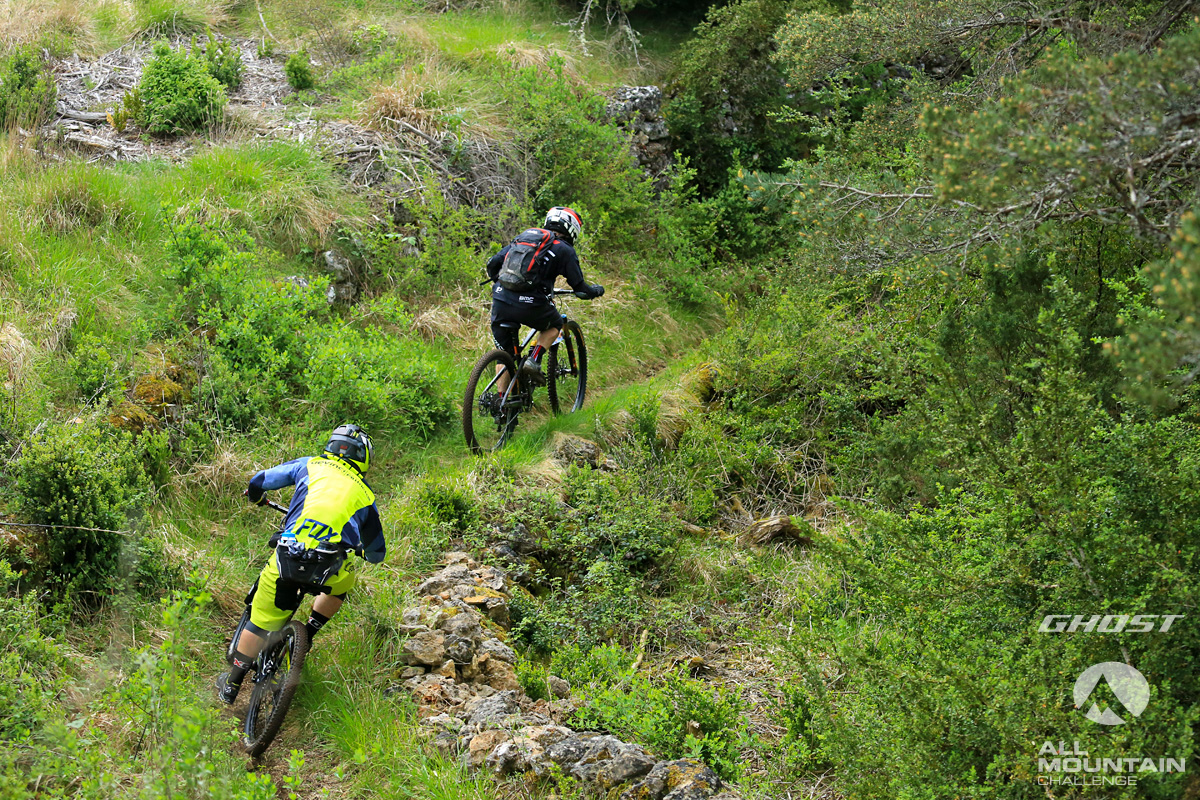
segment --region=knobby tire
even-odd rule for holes
[[[251,757],[258,758],[267,749],[280,729],[300,680],[303,663],[309,649],[310,642],[304,625],[293,620],[285,630],[285,638],[275,647],[288,648],[288,637],[291,637],[290,663],[285,675],[277,670],[274,675],[255,684],[246,718],[245,731],[245,750]],[[261,725],[258,717],[261,712],[261,706],[267,698],[272,695],[273,706],[269,717]]]
[[[548,367],[548,393],[553,413],[557,415],[579,411],[584,403],[587,381],[587,352],[581,328],[575,320],[568,320],[562,332],[562,342],[550,347]],[[572,352],[575,358],[575,374],[570,374]]]
[[[513,419],[501,428],[493,419],[480,413],[478,393],[488,386],[495,377],[495,365],[502,364],[514,381],[517,377],[516,365],[511,355],[500,349],[493,349],[484,355],[476,364],[469,378],[465,392],[462,410],[462,424],[465,440],[471,450],[477,455],[501,449],[507,442],[515,426],[516,409],[511,409],[507,413],[513,415]],[[485,447],[481,442],[483,431],[477,436],[476,425],[480,422],[497,426],[497,440],[491,447]]]

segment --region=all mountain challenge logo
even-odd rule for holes
[[[1093,757],[1075,741],[1071,743],[1046,741],[1039,750],[1037,761],[1037,783],[1044,786],[1069,786],[1083,788],[1094,786],[1136,786],[1139,778],[1149,774],[1185,772],[1186,759],[1166,757],[1154,758],[1142,755],[1113,757]],[[1074,705],[1091,723],[1107,727],[1120,726],[1136,722],[1149,705],[1151,698],[1151,684],[1138,669],[1127,663],[1110,661],[1091,665],[1076,678],[1073,688]],[[1062,615],[1063,624],[1053,624],[1054,617],[1047,617],[1038,628],[1041,633],[1079,632],[1083,633],[1132,632],[1151,632],[1151,624],[1126,629],[1127,617],[1111,617],[1117,624],[1108,624],[1109,616],[1097,627],[1098,615],[1084,624],[1081,617],[1075,617],[1071,626],[1065,625],[1066,615]],[[1165,633],[1180,615],[1170,615],[1158,632]],[[1155,619],[1151,614],[1132,618],[1138,622]]]

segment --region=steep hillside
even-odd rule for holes
[[[1196,742],[1198,438],[1195,383],[1200,34],[1195,2],[1027,4],[744,0],[702,7],[673,2],[420,2],[416,0],[12,2],[0,6],[0,767],[0,797],[765,798],[1194,797],[1200,785],[1185,768]],[[285,726],[263,760],[248,760],[237,734],[245,699],[231,711],[216,702],[213,682],[278,518],[241,497],[255,471],[320,449],[333,426],[350,419],[368,427],[377,448],[370,473],[389,549],[385,563],[365,566],[344,610],[317,637]],[[543,394],[501,453],[470,456],[457,420],[470,367],[491,345],[484,260],[557,203],[582,211],[581,263],[604,297],[561,302],[586,333],[591,373],[584,410],[554,417]]]

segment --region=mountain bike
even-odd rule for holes
[[[305,625],[290,618],[280,630],[270,633],[252,668],[254,672],[253,686],[243,728],[243,744],[247,753],[256,759],[267,749],[280,729],[300,682],[303,664],[311,645]],[[257,581],[246,598],[244,611],[227,649],[227,659],[231,664],[235,645],[250,619],[252,601],[257,588]],[[285,515],[289,509],[272,501],[263,504]],[[320,587],[302,587],[303,594],[320,595]],[[341,550],[350,551],[348,547],[342,546]],[[272,538],[273,547],[278,539]]]
[[[467,444],[477,454],[498,451],[510,440],[516,428],[521,413],[533,409],[534,387],[521,385],[517,375],[522,355],[539,332],[531,329],[520,344],[516,357],[500,349],[493,349],[480,358],[474,367],[467,384],[462,411],[462,425]],[[564,414],[580,410],[583,406],[587,382],[587,350],[579,323],[564,316],[564,322],[558,338],[549,349],[546,373],[548,394],[553,414]],[[554,289],[552,294],[560,296],[576,294],[571,289]],[[520,324],[500,323],[503,327],[519,329]]]

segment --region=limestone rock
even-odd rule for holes
[[[611,95],[607,108],[608,116],[631,133],[631,146],[644,171],[654,177],[661,177],[671,166],[671,152],[668,126],[662,111],[663,94],[658,86],[625,86],[617,88]]]
[[[434,667],[442,665],[446,661],[445,640],[445,634],[440,631],[427,631],[418,634],[405,641],[401,648],[400,658],[403,663],[411,665],[420,665]]]
[[[506,741],[494,750],[488,757],[486,763],[489,770],[499,778],[514,773],[522,773],[536,770],[534,766],[543,760],[544,749],[536,743],[526,738],[519,737]]]
[[[567,681],[554,675],[550,675],[547,682],[552,696],[557,699],[565,698],[570,696],[570,687]]]
[[[482,628],[477,619],[471,613],[458,613],[439,621],[438,626],[448,638],[464,638],[477,643],[482,637]]]
[[[585,741],[578,759],[564,771],[580,780],[597,783],[604,788],[610,788],[646,774],[655,766],[655,759],[649,756],[641,746],[624,742],[612,736],[597,736]]]
[[[484,731],[472,737],[468,746],[467,759],[469,764],[476,767],[484,765],[491,752],[508,738],[508,732],[501,730],[494,729]]]
[[[720,779],[712,770],[702,763],[691,759],[682,759],[673,761],[662,761],[655,765],[643,779],[626,790],[621,795],[621,800],[703,800],[712,796],[721,786]]]
[[[510,647],[497,639],[491,638],[485,640],[479,645],[478,652],[479,654],[488,656],[511,664],[515,664],[517,660],[517,655]]]
[[[467,719],[467,725],[479,728],[486,727],[501,727],[503,723],[511,727],[511,718],[519,712],[519,705],[513,692],[500,692],[489,697],[469,701],[466,710],[469,715]]]
[[[604,459],[600,446],[593,441],[573,435],[560,433],[556,435],[552,445],[552,453],[554,459],[564,464],[588,467],[595,469],[600,467]]]
[[[453,660],[448,660],[436,669],[432,671],[432,674],[438,675],[443,677],[454,678],[456,677],[455,664]]]
[[[445,653],[451,659],[450,666],[453,672],[453,664],[470,664],[474,657],[476,649],[475,643],[471,638],[463,637],[453,637],[447,639],[445,645]]]

